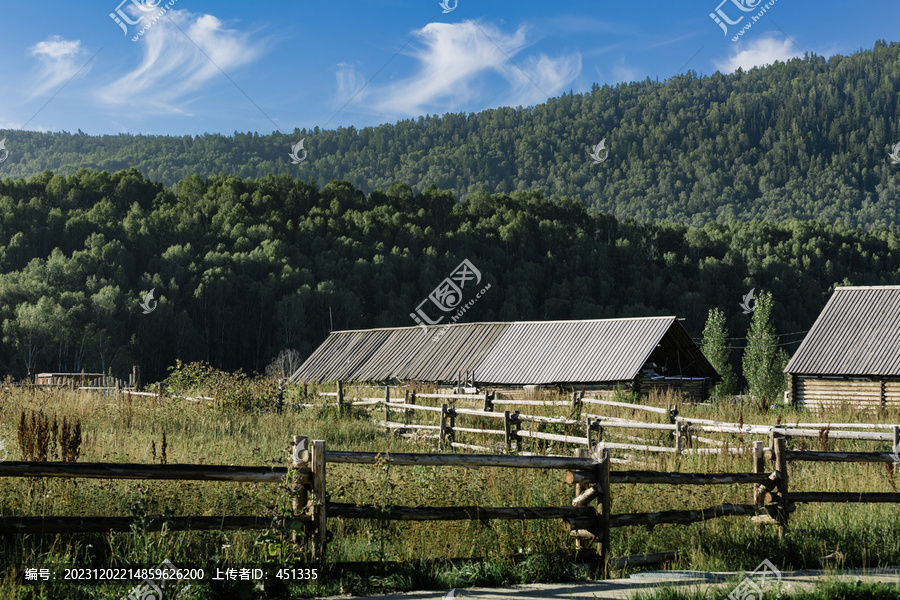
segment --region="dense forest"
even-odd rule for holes
[[[30,371],[110,371],[122,377],[134,363],[142,365],[148,381],[161,376],[177,360],[204,360],[227,370],[262,371],[279,351],[294,347],[305,357],[334,329],[415,325],[409,314],[465,258],[473,264],[492,287],[466,313],[461,321],[574,319],[676,314],[698,339],[710,308],[721,307],[732,338],[745,337],[751,319],[739,306],[749,289],[772,292],[772,318],[779,335],[807,331],[836,284],[900,284],[900,227],[861,230],[819,221],[708,223],[699,228],[670,223],[650,224],[590,212],[574,200],[547,200],[538,191],[491,195],[477,190],[461,201],[451,192],[431,187],[418,194],[404,183],[366,194],[346,182],[335,181],[321,187],[282,174],[247,180],[231,176],[187,177],[170,188],[145,179],[136,168],[113,174],[83,170],[70,177],[45,172],[33,178],[0,181],[0,369],[17,377]],[[151,288],[158,305],[146,315],[139,304]],[[790,353],[801,335],[780,338]]]
[[[709,221],[815,219],[857,227],[887,226],[900,221],[900,168],[888,159],[889,148],[900,140],[900,43],[878,43],[873,49],[827,59],[814,55],[747,71],[698,77],[693,72],[662,82],[646,81],[595,88],[590,93],[565,95],[534,107],[489,110],[476,114],[445,114],[363,129],[297,130],[291,133],[186,136],[182,137],[127,135],[94,137],[82,134],[3,131],[10,158],[0,166],[0,175],[17,178],[37,175],[47,170],[70,176],[82,168],[113,172],[134,167],[151,181],[171,186],[198,174],[202,179],[221,174],[247,179],[285,174],[307,181],[346,181],[365,194],[405,181],[417,195],[434,185],[464,200],[484,189],[490,193],[533,191],[555,199],[571,199],[599,212],[647,223],[661,220],[701,226]],[[301,137],[309,154],[304,163],[292,165],[287,153]],[[588,151],[603,138],[609,159],[594,165]]]

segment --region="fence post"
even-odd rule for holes
[[[456,411],[455,407],[449,407],[448,410],[449,422],[447,430],[447,436],[452,449],[452,443],[456,442],[455,433],[455,423]]]
[[[895,474],[898,470],[898,461],[900,461],[900,426],[895,425],[893,428],[893,443],[892,452],[895,460],[894,461],[893,467]]]
[[[315,440],[312,444],[311,460],[313,484],[313,521],[315,530],[314,534],[312,558],[314,562],[325,563],[327,539],[326,518],[326,462],[325,458],[326,450],[324,440]]]
[[[787,531],[789,502],[788,493],[788,468],[786,453],[786,441],[784,437],[779,437],[774,439],[775,447],[775,466],[780,478],[778,485],[778,500],[777,504],[779,527],[779,535],[782,536]]]
[[[291,467],[293,474],[290,491],[292,498],[292,513],[295,518],[299,517],[306,509],[308,501],[308,492],[306,486],[299,482],[301,470],[309,471],[309,463],[308,436],[295,436],[292,439]],[[292,534],[292,539],[293,543],[297,544],[297,534],[295,530]]]
[[[611,506],[610,483],[610,470],[609,449],[604,449],[601,458],[602,462],[597,466],[597,477],[600,494],[597,505],[597,514],[600,537],[598,552],[598,565],[601,578],[607,579],[610,554],[610,526]]]
[[[276,406],[276,413],[279,414],[283,411],[284,382],[283,378],[279,378],[277,391],[276,398],[277,401]]]
[[[448,405],[446,404],[442,404],[441,411],[440,425],[439,442],[439,451],[444,451],[444,444],[446,436],[447,417],[448,409]]]
[[[677,405],[668,405],[668,413],[670,424],[676,424],[678,414],[679,414],[678,410]]]
[[[416,404],[416,391],[413,389],[409,395],[409,399],[408,400],[409,404],[414,405]],[[410,420],[413,410],[411,409],[406,409],[405,414],[406,420],[406,424],[409,424]]]
[[[516,453],[521,452],[521,438],[518,434],[521,428],[521,421],[519,417],[519,412],[517,409],[514,414],[510,416],[514,424],[513,436],[514,434],[516,449]]]
[[[390,421],[390,409],[389,405],[390,401],[390,389],[389,385],[385,385],[385,421],[388,422]]]
[[[579,395],[573,392],[573,402],[572,400],[573,408],[573,413],[577,414],[581,410],[583,405],[584,391],[582,391]]]
[[[337,402],[339,414],[341,417],[344,413],[344,399],[343,386],[342,381],[337,381]]]
[[[164,386],[163,382],[158,382],[157,399],[159,401],[161,401],[163,396],[163,390]]]
[[[488,412],[493,412],[493,404],[491,394],[486,390],[484,393],[483,411]]]
[[[140,386],[141,373],[141,369],[139,365],[133,365],[132,374],[132,386],[135,391],[139,390]]]
[[[509,454],[511,447],[511,424],[510,411],[506,410],[504,413],[504,421],[505,443],[506,453]]]
[[[760,474],[765,472],[765,459],[764,442],[760,441],[754,441],[752,445],[753,467],[753,473]],[[751,499],[752,504],[763,505],[765,498],[765,487],[760,484],[754,484]]]
[[[675,436],[675,443],[676,455],[679,456],[681,455],[683,447],[683,425],[676,423]]]
[[[589,538],[576,537],[576,552],[589,549],[593,540]],[[575,449],[575,456],[579,458],[586,458],[591,456],[590,450],[586,449]],[[585,491],[586,487],[583,483],[575,483],[575,497],[579,498],[581,494]]]

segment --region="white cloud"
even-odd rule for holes
[[[342,62],[337,64],[336,78],[338,99],[342,102],[349,100],[360,91],[365,82],[356,70],[355,65],[346,62]]]
[[[533,43],[525,26],[511,33],[506,33],[491,25],[479,24],[471,20],[458,23],[431,23],[420,30],[417,40],[421,45],[410,55],[420,64],[415,74],[396,83],[372,89],[369,106],[384,114],[414,115],[445,110],[448,106],[474,102],[485,93],[484,86],[480,85],[478,79],[491,74],[500,74],[506,81],[506,98],[502,104],[532,104],[556,93],[576,78],[581,70],[581,56],[577,53],[557,58],[540,55],[511,63],[516,55]]]
[[[137,42],[143,54],[140,66],[98,91],[98,97],[104,102],[115,105],[128,105],[143,112],[152,109],[187,113],[185,104],[193,97],[199,96],[207,83],[216,78],[224,78],[222,71],[231,75],[232,70],[256,60],[262,51],[250,43],[248,34],[226,28],[220,20],[209,14],[198,15],[184,10],[169,10],[146,30]],[[133,35],[150,21],[135,27]]]
[[[725,73],[731,73],[739,67],[744,70],[748,70],[754,67],[772,64],[776,61],[785,62],[789,59],[804,55],[789,39],[779,40],[772,36],[768,36],[748,43],[746,48],[736,52],[726,60],[720,61],[714,61],[716,68]]]
[[[67,40],[55,34],[47,40],[39,43],[29,48],[30,53],[40,62],[39,72],[30,92],[31,97],[41,96],[55,90],[66,83],[77,74],[82,77],[90,70],[90,66],[81,70],[86,60],[86,52],[82,49],[80,40]]]

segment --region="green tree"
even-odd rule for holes
[[[728,332],[724,313],[718,307],[710,308],[703,333],[701,350],[713,366],[722,377],[722,381],[712,390],[713,397],[720,398],[734,394],[736,389],[736,378],[730,360],[730,349],[728,345]]]
[[[760,292],[757,298],[746,342],[746,346],[743,357],[743,372],[748,383],[751,395],[755,397],[761,408],[766,409],[770,403],[778,399],[787,388],[787,378],[783,371],[788,359],[786,353],[777,346],[777,338],[774,327],[771,322],[771,316],[773,304],[771,292]]]

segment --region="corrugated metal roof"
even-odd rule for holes
[[[293,375],[291,381],[374,381],[407,380],[447,382],[456,380],[459,373],[468,374],[478,383],[514,385],[624,381],[635,378],[652,354],[660,362],[670,362],[669,371],[691,376],[716,377],[716,372],[674,317],[643,317],[602,320],[458,324],[333,332]]]
[[[817,375],[900,375],[900,286],[879,286],[875,287],[837,287],[831,297],[785,369],[787,373]]]

